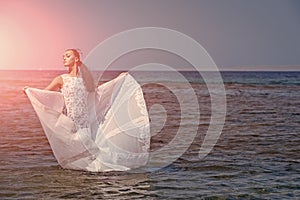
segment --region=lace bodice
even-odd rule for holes
[[[75,77],[66,74],[62,75],[63,85],[61,93],[31,88],[27,88],[25,91],[33,106],[40,120],[55,157],[63,168],[95,172],[116,170],[123,171],[144,166],[148,163],[150,144],[150,134],[149,121],[147,109],[143,96],[143,92],[140,86],[131,75],[121,75],[114,79],[102,84],[95,89],[95,93],[88,93],[81,76]],[[67,112],[61,113],[65,106]],[[101,122],[98,121],[98,116]]]
[[[61,90],[64,97],[66,109],[66,115],[72,119],[75,123],[76,127],[76,129],[81,128],[87,128],[89,127],[88,116],[88,112],[87,101],[88,93],[85,87],[83,80],[80,76],[76,77],[73,77],[68,74],[63,74],[61,76],[63,80],[63,85]]]

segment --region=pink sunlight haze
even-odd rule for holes
[[[151,27],[160,27],[174,30],[190,36],[203,46],[216,62],[221,70],[300,70],[300,59],[299,55],[300,49],[299,2],[291,0],[240,1],[230,0],[223,1],[203,0],[192,0],[188,1],[176,0],[114,0],[110,1],[102,0],[61,0],[0,0],[0,69],[63,69],[61,56],[66,48],[78,48],[82,50],[84,58],[100,43],[118,33],[136,28]],[[142,57],[138,55],[125,64],[122,60],[124,67],[138,60],[143,61],[148,55]],[[169,61],[167,56],[164,61]],[[178,64],[176,60],[172,63]]]

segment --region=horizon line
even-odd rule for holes
[[[236,67],[230,66],[232,67],[217,66],[219,70],[210,70],[207,68],[200,71],[300,71],[300,65],[290,65],[282,66],[284,65],[274,66],[266,65],[263,65],[259,66],[234,66]],[[60,68],[40,68],[42,67],[36,68],[1,68],[0,66],[0,71],[51,71],[66,71],[66,69]],[[114,66],[113,69],[105,70],[100,69],[98,70],[93,70],[92,68],[92,71],[130,71],[130,69],[116,69]],[[179,71],[198,71],[197,69],[183,68],[177,68],[179,69],[174,68],[174,70]],[[153,71],[170,71],[168,70],[160,70],[156,68],[157,69],[151,70],[152,69],[146,70],[133,70],[136,71],[148,71],[146,72]]]
[[[217,71],[215,70],[202,70],[202,72],[243,72],[300,72],[300,69],[271,69],[273,70],[267,69],[255,69],[251,70],[235,69],[225,69],[227,70],[222,69]],[[57,69],[0,69],[0,71],[65,71],[67,70]],[[161,70],[133,70],[136,72],[175,72],[175,71]],[[106,70],[104,71],[119,72],[126,72],[129,70],[113,69],[111,70]],[[178,69],[176,71],[183,72],[196,72],[199,70],[194,70]],[[103,70],[102,70],[93,70],[91,71],[104,72]]]

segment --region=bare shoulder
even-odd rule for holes
[[[63,80],[60,74],[59,76],[55,77],[52,81],[45,89],[46,90],[56,91],[57,90],[61,88],[63,84]]]
[[[63,83],[63,80],[62,75],[60,75],[56,77],[53,79],[54,82],[60,85],[64,84]]]

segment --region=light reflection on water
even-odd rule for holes
[[[34,199],[97,199],[101,198],[112,199],[177,199],[190,199],[201,198],[222,199],[226,198],[233,199],[240,198],[295,199],[300,197],[300,140],[299,136],[300,128],[300,100],[300,85],[264,85],[228,83],[226,86],[228,109],[225,126],[222,135],[214,149],[204,160],[198,160],[198,152],[210,118],[210,102],[208,93],[204,84],[192,84],[198,96],[201,113],[201,119],[197,136],[188,151],[174,163],[161,170],[149,173],[110,172],[102,173],[94,173],[61,169],[56,161],[38,120],[28,100],[21,90],[23,86],[29,83],[35,87],[43,88],[55,75],[51,73],[33,81],[12,75],[5,77],[2,73],[0,81],[0,111],[1,115],[0,124],[0,199],[21,199],[25,198]],[[145,85],[143,89],[148,106],[160,103],[167,112],[167,119],[162,130],[152,138],[151,151],[158,149],[171,140],[178,129],[178,122],[180,115],[178,104],[175,97],[163,87],[155,85]],[[159,117],[152,116],[152,127],[159,126]]]

